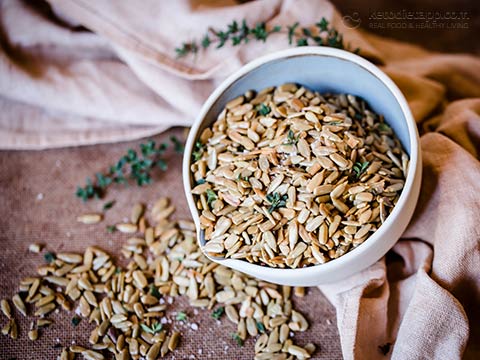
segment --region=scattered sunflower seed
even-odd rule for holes
[[[16,294],[12,297],[12,301],[16,308],[23,316],[27,316],[27,312],[26,307],[23,301],[19,295],[20,294]]]
[[[99,223],[102,219],[102,215],[100,214],[85,214],[77,217],[77,221],[82,223],[85,224],[94,224]]]
[[[164,330],[163,322],[168,316],[170,300],[185,294],[192,307],[215,309],[210,316],[221,321],[223,314],[238,327],[233,339],[241,346],[248,337],[255,337],[260,333],[268,339],[263,347],[255,346],[256,353],[263,358],[269,358],[258,351],[270,351],[271,359],[284,358],[283,346],[293,344],[290,331],[303,331],[308,325],[301,314],[292,309],[291,296],[298,292],[286,287],[265,283],[211,262],[203,255],[197,245],[194,223],[187,221],[173,221],[169,219],[174,209],[166,198],[156,202],[151,215],[158,223],[141,227],[141,218],[149,214],[139,214],[138,225],[133,223],[136,219],[132,216],[132,222],[124,225],[133,226],[138,234],[126,241],[124,248],[131,262],[125,267],[117,266],[111,256],[97,247],[88,247],[83,254],[64,252],[57,255],[48,252],[45,257],[49,264],[39,267],[37,277],[29,277],[21,280],[20,289],[27,293],[25,301],[35,306],[36,325],[32,324],[27,335],[32,340],[38,339],[40,327],[44,329],[53,322],[43,317],[60,307],[76,313],[71,320],[74,327],[83,319],[96,325],[89,337],[90,349],[75,345],[61,351],[60,360],[71,360],[75,354],[80,354],[86,359],[98,360],[108,358],[108,351],[117,359],[155,359],[177,349],[181,336],[180,332]],[[10,320],[1,332],[14,338],[18,337],[18,329],[7,300],[1,303],[2,311]],[[23,314],[27,314],[25,303],[19,293],[11,298],[16,309]],[[226,217],[216,231],[222,236],[237,221]],[[187,321],[186,312],[177,312],[176,320]],[[231,249],[245,235],[231,238]],[[194,331],[199,329],[199,324],[191,322],[188,327]],[[214,209],[216,205],[214,199],[211,204]],[[280,331],[286,327],[287,334]]]
[[[4,299],[2,299],[1,302],[1,309],[3,314],[9,319],[11,319],[12,315],[11,314],[11,308],[8,302],[8,300]]]
[[[41,245],[36,243],[31,243],[33,244],[30,244],[28,249],[29,249],[30,252],[34,253],[38,253],[40,252],[42,247]]]

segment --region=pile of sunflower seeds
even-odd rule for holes
[[[1,301],[1,310],[9,320],[2,333],[16,339],[18,335],[18,328],[10,304],[23,316],[32,315],[36,318],[31,324],[28,336],[33,341],[39,337],[39,329],[47,327],[53,322],[47,316],[59,307],[69,312],[76,311],[76,324],[83,318],[94,324],[89,339],[90,347],[75,345],[63,349],[59,360],[72,360],[78,354],[89,360],[107,359],[109,352],[116,360],[135,359],[153,360],[175,350],[181,338],[181,333],[169,327],[167,306],[178,296],[187,296],[191,306],[213,310],[212,316],[217,319],[226,318],[238,327],[232,338],[240,344],[249,337],[257,338],[255,345],[255,359],[309,359],[316,348],[311,342],[304,347],[296,346],[291,339],[294,332],[307,330],[309,324],[302,314],[294,310],[291,299],[293,295],[304,296],[304,288],[283,287],[257,280],[209,261],[202,253],[197,244],[194,224],[189,221],[174,221],[168,218],[176,211],[167,198],[161,198],[153,206],[149,217],[154,225],[150,225],[145,214],[145,207],[140,204],[134,205],[129,221],[115,225],[118,231],[132,235],[122,248],[122,255],[131,260],[126,267],[116,266],[112,257],[104,251],[95,247],[88,247],[83,254],[70,253],[46,254],[45,258],[49,263],[38,268],[37,275],[22,280],[17,294],[9,301],[5,299]]]
[[[370,111],[364,101],[351,95],[320,94],[294,84],[285,84],[280,86],[267,88],[257,93],[250,91],[229,102],[212,125],[203,130],[193,150],[191,170],[195,184],[192,190],[200,213],[200,222],[207,241],[204,250],[211,256],[246,260],[250,262],[280,268],[296,268],[325,263],[342,255],[364,242],[385,220],[395,205],[403,188],[410,160],[398,139],[382,117]]]

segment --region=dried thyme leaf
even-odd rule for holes
[[[265,333],[266,331],[264,324],[258,321],[256,321],[256,326],[259,332],[261,333]]]
[[[360,162],[356,162],[353,167],[352,169],[353,169],[355,176],[356,179],[359,179],[363,172],[368,168],[369,164],[369,162],[367,161],[362,163]]]
[[[46,262],[50,263],[54,262],[56,258],[55,254],[51,252],[48,252],[44,254],[44,258]]]
[[[289,145],[293,145],[297,144],[299,139],[299,135],[295,137],[295,133],[290,129],[287,134],[287,142],[284,144]]]
[[[150,289],[149,287],[150,293],[150,295],[154,296],[155,298],[160,299],[161,295],[158,289],[154,284],[150,284]]]
[[[270,206],[268,210],[270,214],[277,209],[286,206],[286,202],[288,198],[287,194],[282,196],[277,192],[270,194],[267,195],[266,198],[270,203]]]
[[[81,321],[81,318],[77,316],[74,316],[71,321],[73,326],[77,326]]]
[[[260,103],[256,108],[260,115],[265,116],[271,112],[271,108],[264,104],[265,103]]]
[[[219,307],[213,311],[212,314],[212,318],[219,320],[220,318],[223,314],[225,310],[225,308],[223,307]]]
[[[384,123],[380,123],[378,126],[378,129],[381,131],[385,131],[387,132],[391,130],[390,126],[388,126],[388,125]]]
[[[213,190],[209,189],[206,190],[207,198],[207,202],[209,206],[217,199],[217,195],[216,194]]]
[[[174,146],[174,151],[178,153],[183,153],[184,151],[184,146],[182,142],[175,136],[171,136],[170,139]]]
[[[199,141],[198,141],[194,144],[194,148],[192,152],[192,156],[194,161],[197,161],[201,159],[203,155],[204,149],[204,148],[203,144]]]
[[[115,200],[113,200],[104,204],[103,209],[104,211],[110,209],[114,206],[115,202]]]
[[[150,327],[143,323],[140,324],[141,328],[146,332],[152,334],[154,334],[162,330],[163,325],[157,322],[153,324]]]
[[[178,312],[176,318],[177,321],[184,321],[188,318],[187,317],[186,313],[182,312]]]
[[[236,341],[238,346],[243,346],[244,344],[244,342],[238,333],[232,333],[231,335],[234,340]]]

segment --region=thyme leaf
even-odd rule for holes
[[[44,258],[47,263],[52,263],[56,258],[55,254],[51,252],[48,252],[44,254]]]
[[[380,123],[378,126],[378,129],[383,132],[389,132],[391,129],[389,125],[388,127],[388,125],[384,123]]]
[[[354,173],[355,179],[359,179],[362,174],[368,167],[370,163],[367,161],[365,162],[356,162],[353,166],[352,168]]]
[[[161,295],[157,287],[153,284],[151,284],[149,288],[149,291],[150,295],[154,296],[155,298],[160,299]]]
[[[268,211],[270,214],[277,209],[286,206],[286,202],[288,198],[286,194],[282,196],[278,192],[274,192],[274,193],[269,194],[265,197],[270,204]]]
[[[176,318],[177,321],[184,321],[188,318],[187,317],[186,313],[182,312],[178,312]]]
[[[162,330],[162,324],[161,324],[158,322],[154,323],[150,326],[150,327],[143,323],[140,324],[141,328],[146,332],[152,334],[154,334]]]
[[[203,144],[199,141],[198,141],[194,144],[194,148],[192,152],[192,156],[194,161],[197,161],[201,159],[203,155],[203,153],[205,149]]]
[[[211,317],[218,321],[223,314],[225,310],[225,308],[223,307],[219,307],[213,311]]]
[[[299,137],[301,135],[295,136],[295,133],[290,129],[287,134],[287,140],[285,144],[286,145],[294,145],[298,143]]]
[[[113,201],[110,201],[104,204],[103,206],[103,210],[105,211],[113,207],[115,203],[115,200],[111,200]]]
[[[207,199],[207,204],[210,206],[214,200],[215,201],[217,198],[217,196],[215,192],[211,189],[207,189],[206,191]]]
[[[243,340],[238,333],[232,333],[231,335],[234,340],[236,341],[239,346],[243,346],[244,342]]]
[[[264,324],[259,321],[256,321],[256,326],[259,332],[261,333],[265,333],[266,331]]]
[[[268,115],[271,111],[271,108],[266,105],[263,102],[256,107],[256,109],[260,115],[264,116]]]

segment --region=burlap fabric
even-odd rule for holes
[[[85,204],[74,195],[76,186],[84,183],[84,179],[119,159],[127,149],[137,147],[141,141],[135,142],[52,150],[39,152],[17,151],[0,152],[0,242],[2,248],[0,252],[0,298],[10,298],[17,290],[17,285],[22,278],[36,274],[36,267],[44,263],[43,255],[28,253],[28,246],[32,243],[45,244],[48,251],[83,251],[88,245],[96,245],[120,257],[119,249],[128,236],[123,234],[108,234],[105,227],[129,216],[131,204],[138,202],[148,203],[161,196],[170,196],[177,209],[175,217],[179,219],[190,217],[181,183],[181,156],[170,151],[167,156],[169,167],[167,172],[157,174],[154,184],[140,188],[135,185],[129,187],[115,186],[108,192],[105,200],[95,200]],[[186,311],[191,321],[200,325],[197,331],[179,327],[184,336],[177,351],[165,358],[174,359],[252,359],[254,354],[253,340],[247,341],[243,347],[239,347],[230,335],[236,328],[226,319],[219,324],[212,318],[209,310],[199,310],[196,316],[187,301],[181,301],[170,306],[168,311]],[[37,342],[31,342],[27,336],[28,326],[33,317],[25,318],[17,312],[14,317],[19,320],[20,334],[16,341],[0,335],[0,359],[34,360],[53,360],[61,353],[61,346],[67,346],[71,344],[88,345],[88,338],[93,325],[84,320],[75,328],[70,321],[74,314],[63,311],[48,316],[56,322],[49,328],[41,331]],[[296,298],[296,304],[309,320],[311,328],[306,332],[295,336],[299,343],[313,342],[321,349],[315,354],[315,359],[341,359],[341,353],[334,308],[318,289],[312,288],[303,299]],[[115,206],[106,212],[105,221],[98,225],[87,226],[76,222],[76,215],[90,211],[101,211],[106,200],[116,200]],[[159,141],[175,133],[181,138],[182,131],[177,130],[153,138]],[[7,321],[1,314],[0,323],[2,327]]]

